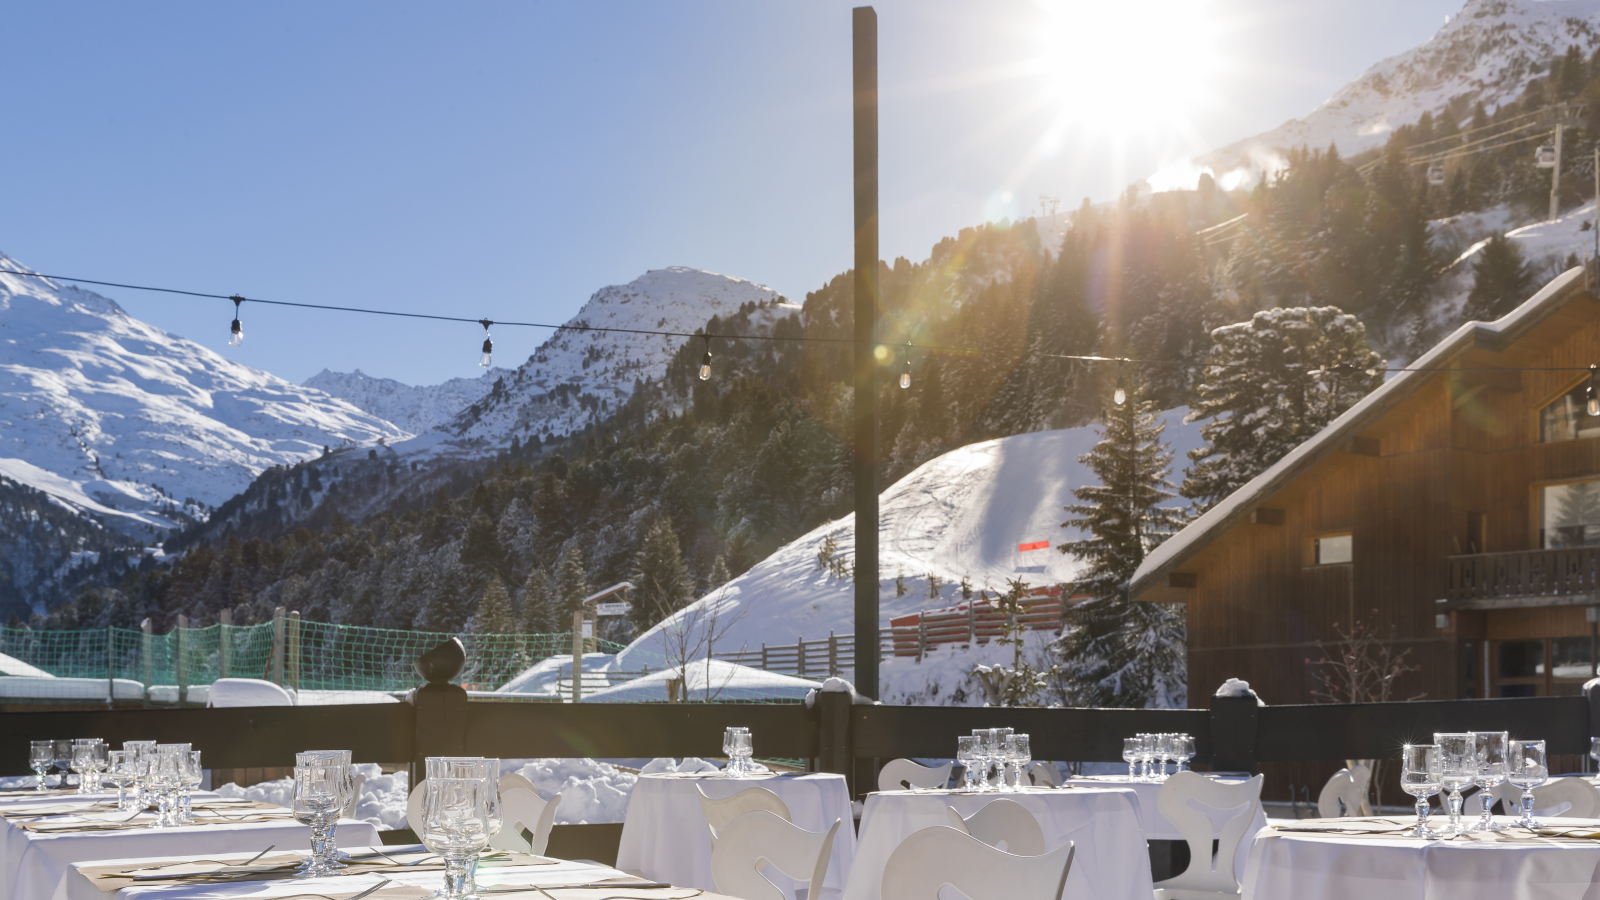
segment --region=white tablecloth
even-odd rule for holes
[[[1600,895],[1600,843],[1493,843],[1458,837],[1449,841],[1285,833],[1268,830],[1256,836],[1243,885],[1243,900],[1345,900],[1591,900]],[[1600,827],[1600,820],[1561,819],[1562,827]],[[1299,827],[1329,820],[1300,820]],[[1510,823],[1515,819],[1497,817],[1497,822]],[[1429,818],[1436,827],[1442,815]]]
[[[825,831],[840,819],[821,898],[839,897],[857,851],[846,778],[839,774],[817,773],[811,774],[730,778],[716,775],[687,777],[668,774],[641,776],[633,789],[626,812],[617,860],[618,868],[677,885],[714,890],[710,866],[710,834],[699,802],[699,790],[714,799],[722,799],[753,786],[774,791],[787,805],[794,824],[811,832]],[[791,896],[804,882],[773,877],[773,882]]]
[[[1183,841],[1183,836],[1177,829],[1160,811],[1157,801],[1162,783],[1130,781],[1126,776],[1093,776],[1068,779],[1065,783],[1081,787],[1098,787],[1115,786],[1133,789],[1138,795],[1140,819],[1147,840]],[[1235,877],[1242,882],[1252,843],[1252,836],[1267,824],[1263,808],[1258,804],[1255,818],[1242,841],[1235,856]],[[1227,819],[1202,806],[1197,808],[1211,816],[1215,825],[1220,826]],[[1226,783],[1237,783],[1248,779],[1232,776],[1207,776]]]
[[[1017,801],[1036,816],[1045,835],[1047,852],[1073,840],[1077,848],[1064,897],[1074,900],[1150,900],[1153,885],[1146,842],[1139,820],[1138,796],[1127,788],[1064,789],[1031,789],[1016,793],[880,792],[870,794],[866,800],[855,861],[844,894],[844,900],[879,900],[882,874],[893,850],[909,835],[924,828],[949,824],[945,807],[953,807],[964,817],[969,817],[995,798],[1004,797]]]
[[[69,864],[89,859],[171,857],[179,854],[254,853],[274,844],[281,849],[309,846],[310,828],[288,819],[282,822],[227,824],[53,834],[33,833],[7,821],[0,839],[0,898],[38,900],[65,897]],[[363,821],[341,820],[337,836],[343,844],[368,845],[380,843],[375,827]],[[71,799],[54,798],[46,802]]]
[[[355,893],[388,879],[392,886],[409,885],[437,889],[442,883],[442,873],[436,870],[431,872],[387,872],[382,875],[357,875],[301,880],[255,881],[231,885],[158,886],[138,885],[125,888],[115,894],[116,900],[210,900],[229,897],[272,898],[308,893],[333,895]],[[563,861],[553,865],[529,867],[480,868],[475,876],[480,888],[513,883],[550,885],[592,882],[621,877],[626,873],[609,867]],[[59,896],[67,900],[111,900],[111,895],[101,893],[87,877],[72,871],[67,882],[69,889]],[[138,858],[77,861],[74,866],[96,866],[141,862]],[[166,856],[172,860],[210,858],[216,854],[195,854],[184,856]],[[371,848],[353,846],[345,848],[355,856]],[[249,858],[253,853],[239,855],[240,860]],[[394,848],[379,848],[390,853]]]

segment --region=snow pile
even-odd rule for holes
[[[681,678],[687,696],[700,700],[709,699],[723,702],[801,699],[820,686],[816,681],[766,671],[721,660],[714,659],[691,662],[680,671],[675,667],[652,673],[583,697],[583,702],[603,703],[666,702],[669,696],[668,681]]]
[[[345,402],[232,361],[206,347],[134,319],[108,298],[51,280],[0,274],[0,474],[49,494],[66,508],[102,515],[110,526],[141,535],[180,523],[173,511],[204,518],[202,504],[215,505],[242,491],[263,469],[319,456],[323,449],[405,438],[408,433]],[[22,265],[0,254],[0,268],[22,270]]]
[[[969,577],[973,590],[987,588],[991,595],[1006,588],[1008,579],[1023,579],[1035,586],[1068,582],[1075,576],[1079,564],[1053,547],[1081,533],[1061,526],[1064,504],[1075,502],[1070,490],[1098,481],[1077,459],[1100,439],[1093,425],[1078,428],[1025,434],[969,445],[930,460],[881,494],[880,501],[881,616],[886,619],[961,602],[960,579]],[[616,657],[619,669],[636,669],[661,658],[672,630],[704,629],[713,610],[718,616],[718,652],[813,640],[853,633],[853,582],[819,569],[818,556],[829,536],[834,538],[837,556],[850,560],[855,553],[852,517],[825,524],[785,546],[743,574],[642,635]],[[1187,451],[1200,445],[1199,424],[1183,424],[1186,408],[1163,412],[1164,436],[1181,462]],[[949,675],[940,677],[938,692],[945,697],[956,688]],[[1050,548],[1019,552],[1018,544],[1049,540]],[[981,659],[981,653],[969,656],[969,663],[1009,663],[1009,658]],[[908,694],[933,689],[931,685],[903,688]],[[896,577],[903,574],[904,594],[897,597]],[[943,582],[931,591],[929,573]]]
[[[914,705],[983,706],[986,701],[984,691],[973,673],[978,666],[1011,666],[1014,659],[1013,647],[992,641],[969,648],[956,643],[931,647],[920,662],[913,656],[889,656],[880,663],[880,702],[890,705]],[[1051,662],[1048,646],[1057,636],[1053,631],[1038,631],[1025,633],[1024,658],[1038,669],[1048,668]]]
[[[1215,691],[1214,696],[1218,697],[1233,698],[1254,697],[1259,705],[1265,705],[1254,690],[1250,686],[1248,682],[1234,677],[1230,677]]]
[[[529,779],[541,797],[547,801],[558,792],[562,798],[554,820],[558,824],[579,824],[623,821],[631,791],[638,780],[638,775],[599,760],[575,758],[546,758],[526,760],[501,760],[501,773],[515,772]]]
[[[369,376],[358,369],[351,373],[338,373],[325,369],[303,382],[304,386],[323,391],[414,434],[420,434],[451,418],[488,394],[496,381],[513,377],[515,371],[496,367],[475,378],[454,378],[437,385],[415,386],[405,384],[394,379]]]

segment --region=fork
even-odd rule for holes
[[[360,900],[389,885],[392,881],[385,879],[360,893],[344,899],[347,900]],[[302,898],[317,898],[317,900],[334,900],[336,899],[320,894],[304,893],[274,899],[277,900],[302,900]]]
[[[138,871],[153,871],[173,866],[203,863],[211,863],[231,867],[239,867],[248,866],[275,848],[275,845],[270,845],[250,859],[242,863],[229,863],[217,860],[200,860],[176,861],[156,866],[124,870],[120,874],[125,874]]]

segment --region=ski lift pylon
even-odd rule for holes
[[[1554,168],[1556,164],[1556,151],[1554,145],[1548,144],[1543,144],[1536,149],[1535,156],[1535,161],[1536,167],[1545,169]]]
[[[1441,163],[1434,163],[1428,167],[1426,176],[1428,184],[1435,187],[1442,186],[1446,183],[1446,175],[1444,167]]]

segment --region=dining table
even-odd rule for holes
[[[1516,826],[1514,817],[1494,817],[1506,830],[1433,838],[1409,837],[1416,818],[1362,818],[1293,820],[1262,829],[1253,843],[1242,887],[1242,900],[1333,900],[1356,897],[1366,900],[1589,900],[1600,895],[1600,819],[1546,819],[1544,828],[1529,830]],[[1430,826],[1439,827],[1441,817],[1430,817]]]
[[[1075,900],[1148,900],[1152,895],[1151,870],[1145,836],[1140,823],[1139,794],[1125,785],[1087,787],[1032,787],[1007,792],[942,789],[921,789],[875,792],[866,797],[855,858],[843,896],[845,900],[879,900],[882,876],[891,854],[907,836],[924,828],[949,825],[947,809],[953,809],[968,819],[984,806],[1000,797],[1016,801],[1036,817],[1044,834],[1047,853],[1072,841],[1077,847],[1063,897]]]
[[[116,796],[66,795],[36,797],[31,804],[8,796],[0,804],[0,898],[47,898],[59,896],[73,862],[87,859],[147,857],[178,853],[256,852],[264,848],[309,847],[310,828],[295,821],[291,809],[242,799],[227,799],[208,792],[192,796],[195,824],[154,828],[155,812],[146,810],[134,814],[116,809]],[[366,821],[340,820],[336,836],[344,843],[364,845],[380,843],[376,828]]]
[[[1184,837],[1159,809],[1157,799],[1164,782],[1134,779],[1126,775],[1069,776],[1064,783],[1075,787],[1093,787],[1116,786],[1131,789],[1138,795],[1140,822],[1148,841],[1183,841]],[[1234,865],[1236,879],[1242,880],[1253,836],[1267,825],[1264,808],[1258,802],[1253,818],[1235,854]],[[1225,783],[1242,783],[1251,777],[1242,773],[1200,773],[1211,779]],[[1225,811],[1217,811],[1200,805],[1199,809],[1212,819],[1214,828],[1219,828],[1231,816]]]
[[[616,867],[659,881],[712,891],[710,832],[699,801],[702,792],[711,799],[724,799],[746,789],[759,787],[775,792],[788,808],[792,823],[811,832],[824,832],[840,821],[819,899],[828,900],[841,896],[856,853],[852,809],[845,777],[835,773],[766,773],[732,777],[721,773],[661,773],[641,776],[633,788],[624,817]],[[789,897],[807,884],[769,869],[768,876]]]

